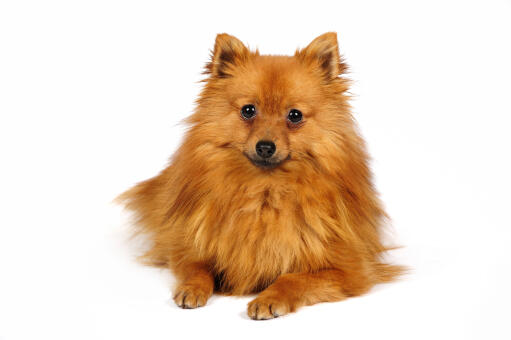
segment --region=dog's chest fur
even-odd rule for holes
[[[294,186],[272,185],[262,185],[253,187],[241,186],[228,195],[223,194],[210,200],[200,209],[194,220],[195,228],[192,228],[194,243],[201,257],[208,259],[213,266],[216,273],[221,276],[224,282],[224,289],[238,293],[245,293],[264,288],[282,273],[317,269],[325,265],[327,239],[321,225],[321,221],[311,221],[312,215],[320,215],[313,209],[324,209],[311,188],[296,190]]]

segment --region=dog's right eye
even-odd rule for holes
[[[241,114],[243,118],[248,120],[249,119],[253,118],[256,114],[256,109],[254,105],[250,104],[246,105],[244,105],[241,110]]]

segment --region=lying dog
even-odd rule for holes
[[[364,142],[358,132],[350,111],[347,79],[342,76],[347,67],[339,56],[336,33],[325,33],[291,56],[267,56],[249,50],[234,36],[218,34],[210,63],[206,66],[207,77],[194,114],[187,121],[190,127],[181,146],[172,158],[170,165],[157,176],[137,185],[122,196],[128,208],[135,212],[140,230],[152,239],[152,247],[145,256],[149,263],[170,268],[179,281],[173,298],[181,308],[203,307],[214,291],[237,295],[260,293],[248,306],[248,315],[254,319],[269,319],[294,311],[301,306],[337,300],[366,293],[374,284],[391,281],[401,273],[403,268],[381,262],[381,254],[388,249],[382,244],[380,233],[385,214],[372,183]]]

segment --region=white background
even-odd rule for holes
[[[510,222],[511,6],[509,1],[412,2],[270,1],[210,1],[202,3],[159,1],[3,1],[0,5],[0,339],[125,339],[250,338],[429,339],[509,339],[511,240]],[[412,266],[411,274],[398,283],[378,286],[367,295],[342,302],[317,305],[272,321],[256,322],[246,318],[245,307],[250,298],[213,297],[205,308],[181,311],[170,300],[171,275],[161,270],[139,266],[134,260],[136,247],[127,240],[128,216],[110,202],[117,195],[135,183],[156,174],[178,146],[185,128],[178,123],[193,111],[202,71],[217,32],[229,32],[263,53],[290,54],[326,31],[338,31],[341,51],[351,67],[354,112],[370,148],[377,185],[392,218],[396,242],[406,247],[393,253],[394,260]]]

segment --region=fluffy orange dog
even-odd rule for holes
[[[139,184],[121,196],[136,214],[141,231],[154,242],[145,257],[150,263],[169,267],[177,277],[174,300],[181,308],[203,307],[214,291],[238,295],[260,292],[248,305],[248,315],[254,319],[270,319],[293,311],[302,306],[328,301],[335,301],[365,293],[376,283],[387,282],[398,276],[402,268],[383,263],[380,256],[386,249],[380,239],[381,225],[385,215],[372,183],[364,142],[358,133],[350,111],[347,80],[341,76],[346,68],[339,55],[336,33],[326,33],[292,56],[266,56],[249,50],[235,37],[225,34],[217,36],[212,58],[206,69],[207,78],[195,112],[187,121],[191,125],[182,145],[172,158],[170,165],[157,176]]]

